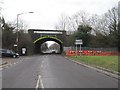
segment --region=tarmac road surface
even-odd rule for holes
[[[60,55],[35,55],[25,58],[19,58],[23,60],[17,64],[13,65],[10,67],[6,69],[3,69],[2,74],[2,84],[3,88],[118,88],[118,80],[114,78],[108,76],[102,73],[96,71],[92,69],[88,68],[85,67],[72,62],[73,61],[68,60],[62,56]]]

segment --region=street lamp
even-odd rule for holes
[[[34,13],[32,12],[25,12],[27,13],[23,13],[17,14],[17,30],[16,34],[17,32],[16,41],[17,52],[18,54],[18,30],[19,32],[18,27],[18,21],[19,15],[30,13]]]

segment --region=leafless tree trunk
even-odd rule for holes
[[[109,33],[111,33],[113,31],[117,31],[118,29],[118,8],[114,8],[116,7],[112,8],[112,9],[108,11],[109,12],[105,14],[105,15],[107,22],[108,25],[107,25],[109,29]]]
[[[79,25],[87,25],[88,23],[88,18],[89,20],[88,15],[88,14],[83,11],[79,11],[79,12],[75,14],[70,18],[69,17],[70,22],[69,26],[70,24],[70,29],[72,29],[72,31],[76,31]]]
[[[58,30],[66,30],[67,29],[68,21],[68,16],[64,15],[66,14],[61,14],[61,16],[58,22],[55,26],[55,29]]]

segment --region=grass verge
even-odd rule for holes
[[[78,62],[82,62],[93,66],[98,66],[108,69],[115,71],[120,72],[120,70],[118,68],[118,64],[120,61],[118,61],[119,59],[118,58],[120,57],[116,56],[76,56],[78,57],[74,56],[68,56],[71,58],[78,61]]]

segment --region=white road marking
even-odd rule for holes
[[[42,64],[44,64],[44,60],[43,59]]]
[[[40,80],[41,88],[44,89],[44,87],[42,79],[40,75],[38,76],[40,76]]]
[[[41,65],[41,68],[43,68],[43,65]]]
[[[4,68],[0,68],[0,71],[4,70],[2,69]]]
[[[13,63],[14,65],[18,63]]]
[[[37,83],[35,88],[37,89],[35,90],[38,90],[39,86],[40,83],[42,90],[44,90],[44,87],[41,76],[40,74],[38,77]]]

